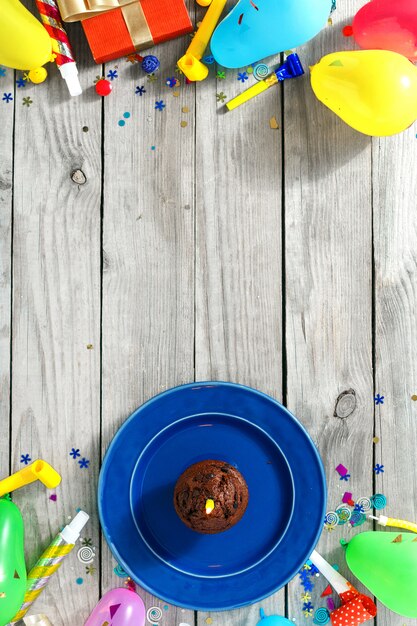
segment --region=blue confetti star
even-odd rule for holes
[[[84,457],[82,459],[78,461],[80,468],[88,468],[90,461]]]
[[[355,504],[354,507],[354,512],[363,513],[364,513],[364,509],[363,505],[359,504]]]
[[[31,456],[30,458],[29,454],[22,454],[21,456],[20,463],[24,463],[26,466],[31,460]]]
[[[24,79],[21,76],[20,78],[16,80],[16,84],[18,88],[26,87],[26,83]]]
[[[384,396],[381,396],[378,392],[375,397],[374,400],[376,405],[383,404],[384,404]]]
[[[347,473],[348,474],[346,474],[342,476],[340,476],[340,480],[346,481],[346,483],[349,479],[351,475]]]
[[[75,459],[80,456],[80,452],[79,449],[72,448],[70,453],[68,454],[74,458]]]
[[[384,465],[381,465],[377,463],[374,469],[375,474],[379,475],[380,473],[384,473]]]
[[[0,77],[2,77],[6,76],[6,68],[2,67],[0,67]]]
[[[171,88],[175,87],[177,82],[175,77],[168,77],[166,80],[166,85]]]
[[[144,86],[137,86],[135,92],[135,94],[141,96],[145,93],[146,93],[146,88],[145,90]]]
[[[319,571],[317,567],[313,564],[311,564],[311,568],[310,573],[311,575],[315,575],[319,573]]]
[[[312,612],[314,608],[314,607],[310,601],[303,603],[303,611]]]
[[[243,83],[249,79],[247,72],[239,72],[237,78],[237,80]]]
[[[161,111],[165,108],[166,105],[165,104],[162,100],[155,102],[155,109]]]
[[[107,73],[107,78],[111,80],[112,81],[119,76],[116,70],[110,70],[108,74]]]
[[[208,55],[203,57],[203,62],[210,65],[214,63],[215,61],[214,56],[212,55]]]
[[[3,96],[2,100],[6,102],[7,103],[12,101],[13,99],[12,94],[10,93],[4,93]]]

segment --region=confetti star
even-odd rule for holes
[[[155,102],[155,110],[157,110],[162,111],[165,107],[166,106],[163,100],[160,100]]]
[[[239,72],[237,78],[237,80],[243,83],[249,79],[247,72]]]
[[[90,461],[84,457],[82,459],[78,461],[80,468],[88,468]]]
[[[216,76],[216,77],[218,80],[222,80],[226,78],[226,74],[225,71],[217,71]]]
[[[376,475],[379,475],[380,473],[384,473],[384,465],[381,465],[377,463],[375,467],[374,466],[374,471]]]
[[[130,54],[125,58],[126,62],[129,62],[133,64],[139,61],[138,55],[134,53]]]
[[[208,56],[204,56],[203,59],[204,63],[211,65],[212,64],[215,62],[214,56],[210,55],[206,55]]]
[[[117,70],[110,70],[107,75],[107,78],[112,81],[116,78],[118,77],[118,75]]]
[[[222,104],[227,97],[223,92],[219,92],[221,93],[216,94],[217,102],[222,102]]]
[[[16,84],[18,88],[26,87],[26,83],[24,79],[21,77],[16,80]]]
[[[342,476],[340,476],[340,480],[343,480],[347,482],[349,480],[350,476],[350,474],[346,473],[348,474],[346,474]]]
[[[329,532],[333,532],[335,529],[336,528],[327,524],[325,524],[325,529]]]
[[[166,80],[166,85],[171,88],[175,87],[177,82],[176,78],[174,77],[168,77]]]
[[[80,456],[80,450],[78,449],[72,448],[70,453],[68,454],[74,459],[75,459]]]
[[[383,394],[382,397],[379,393],[375,396],[374,400],[376,405],[383,404],[384,404],[384,398]]]
[[[303,603],[303,611],[312,612],[314,608],[314,607],[310,601]]]
[[[7,103],[12,101],[13,99],[12,94],[10,93],[4,93],[3,96],[2,100],[6,102]]]
[[[313,583],[307,577],[306,580],[301,581],[301,585],[304,587],[304,591],[313,591],[313,587],[314,587]]]
[[[90,538],[84,538],[81,543],[83,547],[84,546],[87,546],[92,547],[92,539]]]
[[[363,513],[364,513],[364,509],[363,505],[359,504],[355,504],[354,507],[354,512]]]
[[[2,77],[6,76],[6,68],[2,67],[0,67],[0,77]]]
[[[23,106],[27,106],[29,107],[33,102],[30,97],[26,97],[22,99],[22,104]]]
[[[144,86],[137,86],[135,92],[135,94],[141,96],[145,93],[146,93],[146,88],[145,90]]]
[[[26,466],[31,460],[31,456],[30,458],[29,454],[22,454],[21,456],[20,463],[24,463]]]
[[[302,568],[302,570],[308,571],[311,570],[311,565],[310,565],[307,563],[305,563]]]
[[[312,596],[307,592],[301,595],[301,600],[304,602],[308,602],[310,601]]]
[[[93,565],[90,565],[86,566],[86,574],[89,575],[94,575],[94,574],[96,571],[96,567],[92,566]]]

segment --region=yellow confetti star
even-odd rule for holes
[[[307,592],[301,595],[301,600],[304,602],[308,602],[310,601],[312,596]]]
[[[311,565],[310,565],[307,563],[305,563],[302,568],[305,571],[311,570]]]

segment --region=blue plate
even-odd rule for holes
[[[99,513],[104,535],[115,558],[135,581],[153,594],[173,604],[193,609],[212,611],[236,608],[260,600],[285,585],[297,572],[313,550],[321,532],[325,511],[325,477],[320,457],[308,434],[297,420],[281,405],[270,397],[250,388],[230,383],[206,382],[177,387],[155,397],[136,410],[118,431],[106,454],[100,476],[98,493]],[[205,459],[223,460],[237,467],[247,481],[250,501],[243,517],[232,529],[215,535],[203,535],[190,530],[176,515],[173,502],[174,487],[178,477],[189,465]]]

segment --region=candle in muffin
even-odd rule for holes
[[[206,460],[194,464],[187,468],[178,479],[174,491],[174,506],[179,517],[188,527],[197,532],[207,534],[215,534],[229,529],[239,522],[246,510],[249,497],[248,487],[244,478],[238,470],[227,462],[216,460]]]

